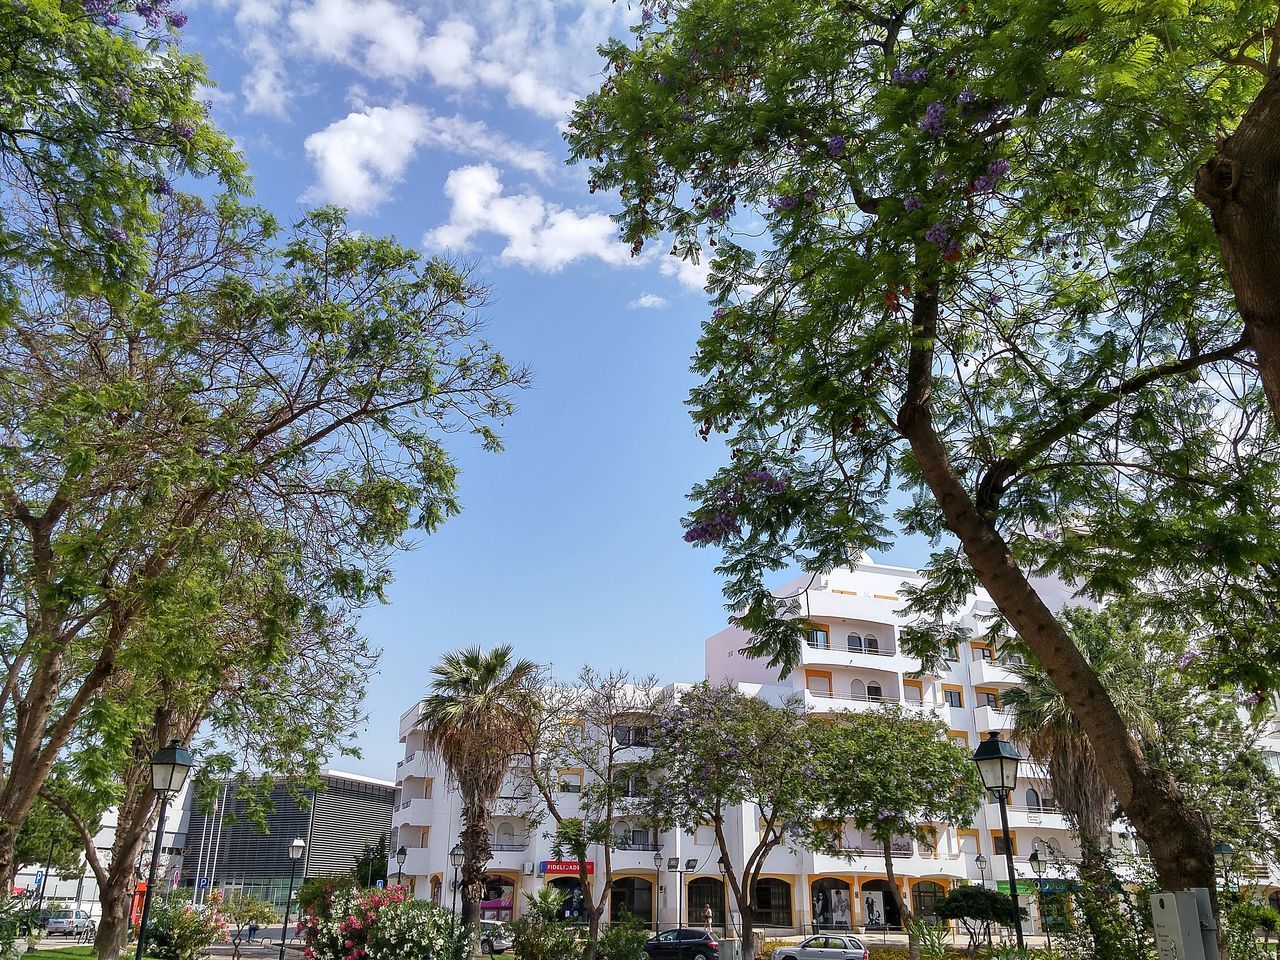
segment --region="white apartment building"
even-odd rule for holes
[[[940,718],[955,741],[971,751],[990,730],[1007,737],[1012,717],[1002,708],[1003,695],[1017,682],[1000,651],[982,640],[992,601],[981,593],[958,619],[974,636],[940,674],[917,676],[921,665],[899,648],[903,584],[921,582],[916,571],[864,561],[820,577],[799,579],[779,589],[779,595],[799,595],[809,628],[800,666],[784,679],[764,661],[743,656],[746,634],[732,626],[706,640],[705,679],[774,701],[800,697],[809,711],[866,710],[892,703]],[[848,856],[838,857],[783,847],[770,853],[757,892],[757,925],[780,934],[822,927],[895,927],[899,920],[878,847],[849,827],[841,843]],[[653,837],[643,828],[628,832],[627,848],[614,851],[613,911],[624,908],[658,926],[702,926],[708,905],[717,929],[734,926],[718,865],[719,853],[710,827]],[[451,905],[453,873],[447,857],[460,831],[459,805],[438,762],[423,751],[416,704],[401,716],[399,733],[406,752],[395,773],[398,790],[391,848],[407,847],[403,876],[418,897]],[[923,916],[957,883],[982,883],[1007,891],[1009,884],[998,806],[988,801],[968,827],[939,829],[935,847],[903,840],[894,851],[894,871],[906,900]],[[1043,764],[1029,760],[1022,763],[1016,794],[1009,799],[1008,817],[1018,888],[1032,914],[1030,931],[1042,929],[1035,896],[1038,882],[1027,861],[1034,850],[1051,863],[1041,884],[1047,904],[1060,903],[1070,887],[1071,861],[1079,855],[1066,818],[1057,810]],[[506,920],[520,910],[522,895],[544,884],[558,885],[571,895],[565,909],[574,910],[577,864],[555,861],[545,827],[530,829],[520,817],[496,817],[484,916]],[[743,807],[731,819],[733,863],[740,865],[757,840],[755,809]],[[666,870],[668,858],[679,862],[679,872]],[[655,850],[664,864],[655,870]]]

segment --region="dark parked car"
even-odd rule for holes
[[[646,941],[644,948],[649,960],[719,960],[718,942],[713,935],[703,930],[688,928],[676,928],[662,932]]]

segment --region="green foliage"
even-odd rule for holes
[[[350,888],[353,884],[349,875],[336,875],[334,876],[318,876],[307,878],[298,889],[297,906],[299,914],[311,914],[323,920],[331,919],[331,905],[337,891]]]
[[[1010,896],[983,886],[963,885],[952,888],[936,908],[936,914],[940,919],[961,921],[970,937],[970,947],[975,948],[989,937],[991,924],[1012,927],[1014,922],[1014,912]],[[1026,908],[1020,906],[1019,911],[1025,921],[1027,915]]]
[[[842,856],[838,834],[847,820],[883,845],[901,836],[925,843],[936,842],[925,824],[942,823],[967,826],[976,812],[984,791],[968,752],[946,738],[946,726],[936,719],[914,715],[897,706],[877,710],[838,713],[813,726],[810,737],[820,818],[809,830],[808,842],[818,850]]]
[[[764,960],[771,960],[775,951],[780,948],[791,945],[790,941],[779,939],[766,939],[763,944],[760,955]]]
[[[950,948],[950,931],[946,925],[928,921],[913,917],[909,922],[908,927],[911,941],[918,945],[921,960],[944,960],[953,953]]]
[[[388,960],[464,960],[469,940],[450,912],[435,904],[410,898],[403,889],[381,890],[370,889],[360,890],[348,886],[331,889],[304,909],[298,926],[304,931],[309,955],[317,960],[346,960],[361,956],[384,957]]]
[[[147,938],[147,954],[159,960],[203,960],[211,944],[225,942],[229,939],[228,924],[221,911],[223,901],[221,891],[215,891],[199,906],[179,900],[153,901],[149,918]]]
[[[252,926],[263,927],[276,920],[276,912],[273,905],[252,895],[237,891],[225,897],[222,906],[222,915],[226,922],[233,948],[234,957],[239,958],[242,938],[246,935],[247,929]]]
[[[646,954],[643,946],[651,934],[648,924],[626,912],[622,917],[606,926],[599,936],[595,949],[596,960],[645,960]]]
[[[83,847],[80,836],[66,816],[43,798],[38,798],[19,831],[15,856],[18,862],[44,865],[48,863],[52,844],[52,868],[62,879],[69,879],[79,875],[83,867]],[[96,833],[99,816],[91,813],[85,819],[90,833]]]
[[[155,223],[154,204],[175,175],[215,175],[225,187],[245,188],[243,162],[228,136],[215,128],[199,98],[202,86],[209,84],[202,61],[179,48],[176,27],[150,28],[136,17],[130,4],[115,2],[91,5],[55,0],[30,0],[8,5],[0,26],[0,76],[4,77],[0,109],[0,190],[6,197],[0,214],[0,247],[9,269],[0,274],[0,292],[6,302],[17,293],[18,279],[10,270],[24,266],[49,270],[72,289],[107,288],[120,295],[140,281],[147,253],[143,237]],[[3,315],[7,316],[14,302],[4,303]]]
[[[525,894],[526,911],[511,922],[510,929],[515,953],[522,960],[575,960],[582,955],[581,947],[572,925],[559,918],[558,912],[565,898],[564,894],[550,886],[544,886],[532,894]]]
[[[351,880],[356,886],[373,887],[379,881],[387,882],[388,876],[388,836],[382,833],[374,844],[365,843],[361,856],[356,859],[350,874]]]
[[[38,912],[36,908],[9,896],[0,896],[0,957],[7,957],[16,950],[24,949],[27,932],[35,928],[38,918]]]
[[[1237,898],[1228,904],[1225,915],[1227,954],[1233,960],[1271,960],[1275,955],[1275,948],[1260,941],[1259,934],[1264,935],[1269,939],[1280,932],[1280,912],[1269,906],[1245,899]]]

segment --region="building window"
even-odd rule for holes
[[[999,709],[999,701],[998,694],[990,691],[980,690],[976,692],[979,707],[985,706],[994,709]]]
[[[832,680],[830,674],[818,674],[810,673],[806,675],[806,684],[809,691],[816,696],[823,697],[831,697],[832,693]]]
[[[882,688],[878,682],[872,681],[867,684],[867,696],[868,700],[879,701],[884,699]]]
[[[829,649],[829,636],[828,631],[824,628],[812,628],[808,629],[807,642],[811,648],[824,650]]]
[[[904,686],[904,698],[907,703],[920,704],[923,702],[923,694],[922,687],[918,684],[907,681]]]
[[[959,688],[944,687],[943,692],[944,702],[951,707],[961,708],[964,706],[963,695],[963,691]]]
[[[763,927],[791,927],[791,886],[786,881],[776,878],[761,878],[755,885],[752,912],[754,922]]]
[[[645,747],[650,745],[650,728],[644,725],[624,724],[615,725],[614,734],[615,741],[622,746],[628,746]]]
[[[695,843],[698,845],[710,846],[717,843],[714,825],[701,825],[696,828],[695,835]]]
[[[1033,788],[1027,790],[1025,795],[1027,807],[1034,810],[1039,810],[1042,806],[1041,797],[1037,790]]]
[[[973,644],[972,647],[974,660],[981,659],[990,662],[994,662],[994,652],[990,645],[985,645]]]
[[[880,647],[878,638],[871,634],[864,635],[864,643],[866,652],[872,654],[876,654],[880,652]]]
[[[848,652],[862,652],[863,648],[863,639],[859,633],[849,633],[846,640]]]
[[[726,902],[724,884],[719,878],[699,877],[689,881],[687,888],[687,915],[685,921],[689,927],[703,928],[706,907],[710,907],[713,927],[724,927],[724,909]]]
[[[867,700],[867,688],[865,682],[859,679],[854,679],[851,683],[851,697],[856,700]]]
[[[1010,850],[1006,845],[1003,833],[997,832],[992,833],[993,849],[995,856],[1004,857]],[[1010,837],[1011,843],[1011,851],[1015,857],[1017,854],[1016,834],[1011,833]]]
[[[563,794],[568,793],[580,793],[582,789],[583,775],[581,771],[565,770],[559,771],[559,792]]]

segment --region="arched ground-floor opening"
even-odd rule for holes
[[[515,877],[503,874],[488,874],[483,881],[483,893],[480,905],[482,919],[510,922],[514,917],[515,894],[517,881]]]
[[[582,887],[579,879],[575,877],[557,877],[549,881],[549,885],[564,894],[565,898],[558,912],[558,918],[569,920],[585,920],[586,916],[585,912]]]
[[[1267,901],[1270,907],[1280,912],[1280,890],[1273,890],[1267,894]]]
[[[610,922],[618,922],[630,915],[649,924],[653,921],[654,893],[652,881],[641,877],[621,877],[613,881],[610,893]]]
[[[862,882],[860,892],[860,908],[863,926],[868,929],[890,929],[901,928],[902,924],[901,914],[887,880],[878,878]]]
[[[823,877],[811,881],[812,918],[816,928],[822,930],[851,930],[853,925],[852,890],[850,883],[839,878]]]
[[[709,877],[698,877],[689,881],[687,888],[685,926],[701,929],[706,925],[707,908],[710,908],[712,928],[723,929],[725,921],[725,886],[721,879]]]
[[[442,902],[442,895],[443,881],[441,875],[436,874],[431,876],[429,881],[430,901],[440,906]]]
[[[792,911],[792,885],[779,877],[762,877],[757,882],[754,889],[752,918],[755,925],[762,928],[773,927],[789,928],[793,926]]]
[[[911,908],[914,915],[922,920],[937,919],[937,907],[946,896],[947,890],[945,885],[936,881],[924,879],[911,882]]]

